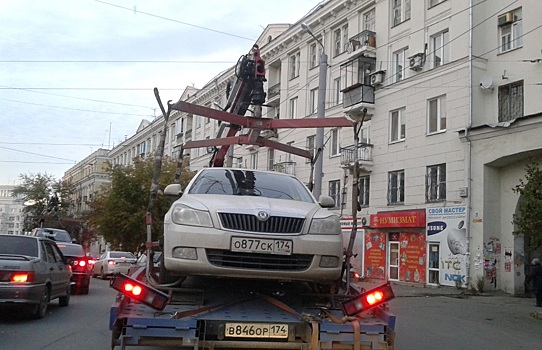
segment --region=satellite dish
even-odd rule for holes
[[[483,75],[480,79],[480,88],[485,90],[492,89],[492,85],[493,81],[491,76],[489,75]]]
[[[28,200],[23,203],[24,206],[32,206],[38,203],[37,202],[37,201],[30,199],[32,200]]]

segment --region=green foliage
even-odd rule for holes
[[[139,245],[146,241],[146,222],[145,218],[148,206],[153,172],[153,160],[149,158],[145,160],[140,160],[133,166],[116,166],[110,169],[111,178],[112,182],[110,188],[98,194],[90,204],[91,209],[88,215],[89,222],[95,231],[103,236],[113,249],[121,249],[129,251],[136,251]],[[158,196],[151,212],[152,220],[152,240],[155,241],[161,238],[163,233],[163,218],[170,206],[170,200],[163,196]],[[163,190],[167,185],[174,182],[176,163],[169,158],[164,158],[158,187]],[[184,187],[195,173],[185,170],[182,174],[181,183]]]
[[[31,203],[31,205],[26,205],[23,210],[25,215],[24,230],[29,231],[39,226],[40,219],[44,220],[43,225],[45,227],[65,228],[60,219],[62,217],[66,217],[69,208],[71,204],[69,201],[70,196],[73,192],[73,188],[71,185],[64,183],[60,180],[56,180],[52,175],[38,173],[36,174],[20,174],[19,177],[22,181],[22,184],[16,187],[13,191],[14,196],[23,196],[26,203]],[[56,194],[59,199],[59,204],[55,209],[48,206],[51,198]]]
[[[525,181],[522,179],[519,180],[519,184],[512,190],[520,195],[519,206],[519,213],[513,215],[513,223],[515,227],[514,235],[523,235],[525,238],[525,251],[532,252],[542,246],[542,172],[537,162],[531,161],[526,167]]]

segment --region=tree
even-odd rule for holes
[[[73,187],[65,183],[60,180],[56,180],[55,177],[46,173],[38,173],[36,174],[22,174],[18,176],[22,181],[21,185],[16,186],[12,193],[16,196],[23,196],[26,204],[23,211],[25,217],[24,222],[24,231],[29,231],[36,227],[42,226],[44,227],[65,228],[65,224],[61,219],[67,216],[67,211],[70,205],[68,199],[73,192]]]
[[[89,223],[97,233],[102,235],[109,244],[115,249],[120,249],[130,251],[136,251],[139,246],[146,241],[146,215],[153,172],[153,159],[138,160],[134,166],[116,166],[110,169],[111,178],[112,182],[110,188],[97,195],[90,204],[91,209],[88,214]],[[161,238],[163,234],[163,217],[169,208],[171,203],[169,199],[159,195],[151,212],[153,241]],[[174,182],[176,163],[169,158],[163,160],[160,181],[160,188],[162,189],[169,184]],[[185,186],[195,173],[188,171],[183,171],[181,178],[181,184]],[[182,168],[187,169],[187,165]]]
[[[519,180],[519,184],[512,190],[520,195],[519,204],[519,213],[513,215],[513,223],[515,227],[514,235],[523,235],[525,242],[525,249],[527,253],[533,252],[542,246],[542,171],[539,166],[535,161],[531,161],[525,167],[526,173],[524,182],[523,178]]]

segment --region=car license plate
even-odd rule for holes
[[[288,338],[288,325],[284,324],[271,324],[249,323],[226,323],[225,330],[225,336],[228,337],[255,338]]]
[[[231,251],[240,252],[265,253],[269,254],[286,255],[291,255],[293,248],[293,243],[291,240],[271,239],[249,238],[236,237],[232,237],[231,246]]]

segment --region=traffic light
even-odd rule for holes
[[[388,283],[363,293],[341,303],[341,307],[344,314],[348,316],[352,316],[387,302],[395,297],[391,285]]]
[[[117,274],[111,282],[111,287],[115,289],[124,295],[136,301],[144,304],[152,308],[160,311],[164,309],[169,300],[169,295],[154,288],[148,286],[139,281],[122,274]]]

